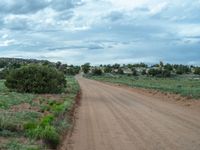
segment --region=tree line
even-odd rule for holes
[[[0,79],[5,79],[8,74],[10,70],[17,69],[27,65],[34,64],[39,65],[52,67],[57,69],[66,75],[74,75],[78,74],[80,70],[80,66],[71,65],[65,64],[63,64],[60,62],[59,61],[55,63],[56,62],[51,62],[47,60],[43,60],[29,59],[11,58],[0,58]]]
[[[168,64],[170,63],[165,64],[161,61],[160,63],[152,65],[148,65],[144,63],[132,64],[125,64],[121,65],[116,63],[116,64],[111,65],[111,64],[106,65],[92,66],[89,64],[91,63],[87,63],[81,66],[82,69],[85,74],[89,74],[88,73],[95,75],[101,75],[104,73],[124,74],[133,75],[135,76],[140,75],[144,75],[156,77],[171,77],[172,75],[176,75],[191,74],[200,75],[200,67],[198,66],[189,65],[177,64]]]

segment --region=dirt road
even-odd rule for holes
[[[133,92],[126,89],[78,77],[79,82],[82,90],[82,96],[81,105],[78,112],[77,120],[73,135],[69,141],[63,144],[63,149],[76,150],[200,150],[200,113],[191,109],[151,97],[150,97]]]

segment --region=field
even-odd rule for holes
[[[189,98],[200,98],[200,79],[196,78],[192,78],[188,76],[180,76],[169,78],[158,78],[154,77],[138,76],[134,77],[136,76],[117,75],[104,75],[100,76],[90,76],[89,78],[96,80],[105,82],[109,82],[119,84],[130,86],[137,87],[152,89],[160,90],[160,91],[173,93],[183,95],[181,96],[186,96]]]
[[[64,132],[62,131],[67,131],[71,126],[70,116],[69,112],[73,106],[76,97],[79,91],[79,86],[74,77],[67,77],[67,85],[66,92],[61,94],[23,94],[9,91],[4,85],[4,80],[0,80],[0,149],[7,150],[38,150],[43,149],[54,148],[60,143],[60,138]]]

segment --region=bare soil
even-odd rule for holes
[[[199,101],[191,102],[187,105],[184,105],[188,102],[179,97],[175,98],[176,97],[166,94],[155,93],[129,88],[110,85],[86,79],[81,77],[77,77],[82,90],[82,96],[81,105],[78,111],[76,124],[72,136],[66,140],[64,145],[59,149],[64,150],[200,150],[200,109]]]

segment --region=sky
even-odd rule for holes
[[[118,63],[122,64],[143,62],[146,63],[157,63],[160,61],[167,63],[173,63],[193,65],[200,65],[200,0],[110,0],[0,0],[0,57],[32,58],[49,60],[54,62],[59,61],[70,64],[82,64],[86,62],[90,62],[96,65],[101,64]]]

